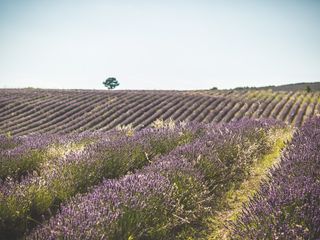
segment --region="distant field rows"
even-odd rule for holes
[[[135,127],[142,128],[149,125],[157,119],[172,119],[178,121],[194,121],[206,123],[214,122],[219,123],[224,123],[243,118],[271,118],[284,121],[298,127],[311,117],[317,114],[320,108],[320,92],[275,92],[263,90],[233,91],[123,91],[75,90],[49,90],[27,89],[0,89],[0,133],[10,133],[14,135],[24,135],[32,133],[56,133],[81,132],[87,130],[109,130],[119,125],[126,125],[131,124]]]

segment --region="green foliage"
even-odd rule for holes
[[[31,150],[31,151],[21,156],[19,156],[13,159],[7,160],[9,159],[4,159],[2,162],[0,158],[1,165],[0,172],[0,179],[4,179],[9,176],[15,178],[19,179],[20,178],[28,171],[32,169],[33,170],[37,170],[41,163],[47,160],[48,156],[44,150]]]
[[[177,207],[177,213],[181,219],[177,219],[186,223],[189,222],[189,223],[198,220],[200,215],[195,213],[204,213],[203,205],[199,204],[199,200],[203,200],[203,195],[205,195],[209,192],[206,191],[206,186],[202,185],[198,182],[196,177],[186,173],[176,171],[173,175],[172,173],[171,182],[173,186],[173,197],[176,201]],[[191,213],[187,215],[180,215],[183,213]]]
[[[307,85],[305,90],[307,91],[305,92],[309,92],[308,93],[312,91],[309,85]]]
[[[6,137],[9,139],[12,138],[12,134],[11,131],[9,131],[6,133]]]
[[[119,82],[115,79],[117,78],[111,77],[110,77],[103,82],[103,83],[105,86],[106,87],[109,89],[113,89],[118,86],[119,86]]]
[[[111,231],[112,231],[110,239],[115,239],[113,240],[122,239],[164,239],[168,233],[167,223],[170,221],[170,217],[171,215],[163,204],[163,196],[155,196],[147,200],[147,204],[141,209],[133,209],[128,207],[124,207],[123,213],[114,226],[110,226]]]
[[[171,217],[171,227],[168,223],[168,235],[161,239],[190,239],[191,236],[197,236],[200,230],[203,226],[203,219],[210,215],[211,211],[210,204],[210,193],[208,190],[207,186],[200,182],[198,176],[194,175],[195,173],[176,171],[171,173],[169,177],[172,185],[172,194],[171,198],[174,199],[174,212]]]
[[[54,200],[52,193],[51,193],[53,189],[48,190],[50,189],[48,187],[44,186],[40,186],[32,185],[29,189],[28,195],[29,194],[30,195],[29,199],[31,200],[30,203],[30,216],[33,218],[38,218],[45,212],[49,209],[52,204]]]
[[[0,151],[5,150],[12,149],[19,145],[19,143],[15,142],[12,137],[10,132],[9,132],[4,136],[6,137],[6,141],[2,141],[0,147]]]
[[[198,228],[204,213],[209,214],[209,208],[205,209],[205,204],[200,203],[208,192],[206,192],[206,186],[201,185],[196,177],[180,171],[174,171],[168,174],[172,188],[170,197],[173,201],[170,209],[163,204],[165,196],[158,194],[147,200],[147,204],[140,209],[132,209],[125,206],[121,217],[117,220],[116,224],[110,227],[112,233],[110,239],[186,239],[186,237],[196,233],[197,226]],[[140,197],[144,197],[142,194]]]
[[[148,161],[146,151],[143,147],[138,145],[134,146],[127,145],[115,150],[116,149],[111,149],[104,152],[99,161],[102,168],[102,175],[107,178],[115,178],[125,174],[127,172],[136,169],[140,168],[145,165]]]

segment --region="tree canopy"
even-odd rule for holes
[[[116,78],[112,77],[110,77],[106,79],[103,83],[105,86],[106,87],[109,89],[113,89],[118,86],[120,85],[118,81],[117,82]]]

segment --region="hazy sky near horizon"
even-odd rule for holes
[[[316,0],[201,0],[168,0],[156,1],[130,0],[106,1],[64,0],[0,0],[0,87],[78,88],[103,89],[102,82],[108,77],[116,77],[120,83],[119,89],[207,89],[212,87],[227,88],[242,86],[253,86],[276,85],[298,82],[309,82],[320,81],[320,1]]]

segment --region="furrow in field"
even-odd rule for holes
[[[261,95],[259,92],[254,94],[256,95],[252,98],[249,97],[247,98],[252,99],[253,103],[245,113],[244,116],[244,118],[253,118],[254,115],[257,115],[257,111],[258,113],[260,106],[261,108],[261,104],[267,100],[269,96],[265,95]]]
[[[165,104],[160,108],[155,110],[152,115],[148,116],[145,118],[141,120],[139,125],[135,124],[135,126],[138,126],[138,129],[148,126],[153,122],[158,119],[163,119],[163,116],[167,111],[175,106],[181,102],[184,97],[185,96],[181,95],[179,96],[175,96],[172,98],[168,98]]]
[[[274,96],[273,99],[268,105],[265,109],[266,110],[262,113],[261,117],[263,118],[267,118],[270,117],[272,112],[275,108],[276,106],[279,102],[278,98],[276,97],[278,96]]]
[[[65,96],[67,97],[63,98],[59,96],[55,101],[55,98],[52,105],[49,101],[49,105],[45,105],[45,107],[41,109],[35,109],[40,111],[32,111],[32,112],[29,117],[28,115],[27,115],[23,122],[18,124],[21,127],[25,126],[23,125],[28,125],[28,124],[37,122],[38,120],[42,120],[44,117],[44,115],[48,116],[55,113],[58,108],[62,108],[69,103],[70,99],[70,96]],[[77,97],[80,98],[80,96]]]
[[[59,132],[66,128],[66,124],[74,120],[80,119],[83,115],[85,113],[93,109],[95,105],[101,102],[106,97],[102,96],[96,96],[91,98],[89,102],[84,103],[80,105],[76,108],[64,115],[59,119],[60,121],[56,123],[45,128],[42,128],[40,132],[45,132],[54,133]]]
[[[23,112],[19,117],[15,118],[11,118],[10,120],[11,121],[6,124],[7,128],[9,128],[18,124],[19,124],[21,127],[23,123],[26,123],[31,120],[32,121],[36,121],[39,115],[44,112],[48,111],[54,107],[56,106],[57,102],[62,101],[67,99],[59,96],[53,96],[53,97],[45,99],[46,100],[41,100],[36,104],[32,105],[30,110],[28,111]]]
[[[258,103],[258,108],[253,112],[251,116],[252,118],[256,118],[256,119],[260,117],[267,106],[273,99],[273,97],[271,96],[267,96],[266,98],[259,102]]]
[[[304,102],[297,115],[295,119],[294,120],[294,126],[296,127],[300,127],[302,126],[302,122],[304,117],[306,113],[307,108],[310,103],[310,102],[309,98],[308,100]]]
[[[14,134],[24,135],[38,130],[42,128],[51,124],[53,124],[57,121],[56,119],[63,114],[64,114],[69,111],[70,111],[76,106],[81,104],[87,100],[89,96],[85,96],[79,95],[74,98],[71,99],[71,101],[66,101],[61,104],[59,104],[56,108],[51,111],[42,113],[39,117],[40,119],[36,122],[33,121],[26,126],[21,128],[19,127],[11,132]]]
[[[180,116],[191,106],[196,106],[196,108],[199,108],[200,104],[201,105],[199,101],[206,99],[202,96],[195,96],[193,97],[189,97],[185,100],[183,101],[183,105],[170,115],[170,117],[171,119],[176,121],[179,117]]]
[[[215,117],[217,116],[219,112],[223,107],[227,105],[230,100],[228,99],[223,98],[219,98],[218,101],[215,102],[213,106],[211,106],[212,109],[210,111],[208,115],[206,120],[204,120],[208,123],[214,122]]]
[[[32,98],[27,100],[25,99],[21,99],[19,98],[15,99],[8,104],[4,107],[1,112],[0,123],[2,123],[8,120],[16,115],[21,113],[21,112],[25,111],[25,108],[28,107],[28,104],[31,104],[43,98],[43,96],[39,96],[37,95]]]
[[[156,108],[158,104],[160,104],[167,99],[167,95],[162,95],[158,96],[153,96],[149,97],[149,100],[147,100],[140,105],[138,105],[134,108],[131,111],[131,109],[126,113],[130,114],[126,117],[124,118],[120,118],[122,117],[121,115],[118,119],[117,117],[118,123],[114,121],[114,124],[121,125],[128,125],[133,123],[137,117],[138,117],[146,113],[148,113],[149,110],[153,108]],[[116,126],[117,125],[112,125],[111,128]]]
[[[235,106],[237,102],[233,100],[231,100],[228,104],[223,107],[216,116],[213,121],[218,123],[221,122],[221,121],[226,114]]]
[[[234,116],[244,104],[243,102],[237,102],[226,114],[221,120],[221,122],[226,123],[232,120]]]
[[[172,115],[174,113],[183,106],[184,106],[185,102],[193,98],[192,96],[183,95],[176,104],[170,106],[170,108],[167,108],[166,111],[163,111],[160,117],[161,119],[165,120],[169,119]]]
[[[291,123],[293,123],[294,119],[299,112],[300,106],[301,108],[302,102],[301,97],[300,97],[298,98],[297,98],[291,109],[289,114],[288,115],[286,119],[286,122]]]
[[[185,101],[184,102],[183,106],[173,113],[170,117],[172,119],[176,121],[179,119],[184,120],[181,117],[182,114],[188,112],[191,114],[194,112],[198,111],[199,107],[200,109],[202,104],[206,99],[206,97],[202,96],[193,96],[195,97],[190,97]],[[195,99],[195,101],[192,100]]]
[[[236,112],[232,120],[237,121],[243,118],[244,118],[246,112],[248,112],[248,111],[254,103],[253,101],[248,101],[246,102],[245,102],[241,108],[240,108],[238,112]]]
[[[290,98],[290,99],[286,104],[282,110],[279,115],[279,118],[278,119],[282,121],[286,121],[284,120],[288,117],[287,116],[290,112],[291,108],[292,108],[296,98],[297,97],[299,93],[294,93]]]
[[[272,93],[270,96],[270,97],[266,103],[263,108],[262,107],[260,112],[258,112],[259,114],[258,118],[265,118],[269,115],[272,110],[274,105],[275,105],[276,101],[276,99],[275,99],[277,95],[276,93]]]
[[[137,129],[141,129],[144,127],[148,126],[153,122],[159,118],[156,116],[160,116],[161,115],[160,110],[161,110],[171,104],[178,97],[173,95],[167,95],[165,99],[163,100],[155,107],[150,108],[147,112],[143,112],[132,121],[132,126],[133,126]]]
[[[115,106],[115,108],[116,112],[105,119],[105,126],[100,129],[102,130],[108,130],[120,124],[124,119],[128,117],[138,109],[145,105],[146,104],[148,104],[153,101],[152,94],[151,96],[146,94],[142,94],[135,101],[131,101],[130,98],[125,99],[126,105],[122,108],[117,107],[119,106]],[[89,125],[84,126],[86,130],[92,127],[97,123],[101,121],[99,119],[89,123]]]
[[[204,111],[206,112],[203,114],[203,118],[201,120],[202,122],[207,124],[209,123],[209,119],[212,118],[213,118],[213,112],[217,105],[218,106],[219,104],[222,100],[222,98],[214,96],[211,96],[212,100],[210,100],[210,104],[208,105]]]
[[[203,122],[205,117],[210,111],[210,109],[214,103],[217,99],[217,98],[212,95],[211,96],[207,95],[205,95],[206,100],[202,103],[200,107],[195,109],[191,112],[191,114],[185,116],[184,120],[187,121]]]
[[[204,121],[208,114],[212,104],[214,104],[217,100],[217,98],[213,97],[209,97],[204,104],[200,108],[192,112],[199,112],[199,113],[194,119],[194,121],[200,122],[204,122]]]
[[[195,119],[198,117],[199,113],[200,112],[196,110],[194,111],[188,116],[187,115],[186,121],[197,121]],[[209,105],[209,108],[213,107]],[[214,101],[215,103],[215,100]]]
[[[272,117],[270,118],[277,119],[279,114],[284,107],[290,99],[290,97],[291,97],[293,93],[292,92],[290,93],[285,95],[278,103],[275,107],[273,111],[272,111],[270,116]]]
[[[116,112],[117,108],[121,108],[126,106],[127,102],[126,101],[127,96],[128,98],[128,94],[123,93],[119,93],[115,95],[113,95],[112,94],[113,98],[108,97],[107,99],[100,104],[95,105],[93,109],[92,110],[85,113],[83,115],[80,119],[76,119],[69,122],[66,127],[64,131],[67,132],[80,131],[85,130],[86,127],[93,121],[97,121],[96,128],[96,129],[100,129],[101,127],[100,126],[106,118]],[[132,99],[139,98],[140,96],[136,94],[137,95],[133,95]],[[115,100],[111,100],[114,99],[115,97]]]

